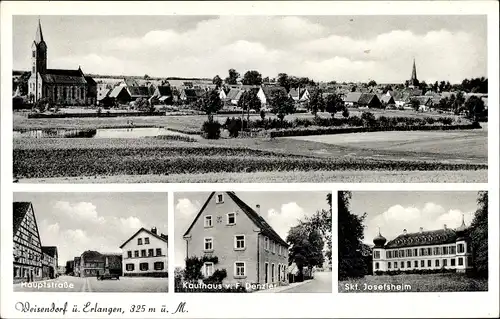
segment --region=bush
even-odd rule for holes
[[[363,123],[363,126],[368,127],[375,126],[377,123],[377,121],[373,113],[369,112],[363,112],[361,116],[361,119]]]
[[[207,139],[219,139],[220,137],[221,129],[221,125],[219,122],[215,121],[205,121],[202,127],[203,137]]]

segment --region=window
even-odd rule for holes
[[[162,249],[160,248],[156,248],[156,256],[161,256],[162,254]]]
[[[132,251],[127,251],[127,256],[128,258],[132,258]]]
[[[435,267],[439,267],[440,265],[440,263],[438,259],[436,260],[435,261]]]
[[[235,223],[235,213],[228,213],[227,216],[227,225],[234,225]]]
[[[420,256],[425,256],[425,249],[424,248],[420,248]]]
[[[137,243],[138,245],[142,245],[142,238],[138,238],[138,242]]]
[[[414,249],[413,250],[413,256],[416,257],[418,256],[418,249],[416,248]]]
[[[446,267],[447,265],[447,259],[444,259],[443,262],[443,266]]]
[[[420,262],[420,267],[423,268],[425,267],[425,262],[426,261],[422,260]]]
[[[458,259],[458,265],[461,266],[463,265],[463,258],[461,257],[459,258]]]
[[[269,250],[269,239],[268,237],[264,237],[264,246],[265,250]]]
[[[146,250],[144,249],[142,250],[141,251],[141,257],[146,257]]]
[[[457,248],[458,253],[464,253],[465,249],[464,251],[464,244],[459,244],[458,243]]]
[[[237,277],[242,277],[246,276],[245,267],[245,262],[235,262],[234,267],[234,276]]]
[[[211,237],[205,237],[204,240],[204,249],[205,251],[209,251],[213,250],[213,238]]]
[[[237,250],[241,250],[245,249],[245,235],[235,235],[234,238],[234,248]]]
[[[401,261],[401,267],[403,270],[404,266],[404,261]]]
[[[148,249],[148,257],[153,257],[154,255],[154,249]]]
[[[35,58],[36,56],[36,51],[32,51],[32,57]]]
[[[379,262],[376,262],[375,265],[375,269],[379,269]]]
[[[455,266],[455,259],[453,258],[451,259],[450,260],[450,264],[451,266]]]
[[[32,71],[33,74],[37,73],[35,71],[35,66],[33,66]]]
[[[432,263],[431,260],[428,260],[427,263],[427,267],[432,267]]]
[[[443,255],[447,255],[448,253],[448,248],[449,247],[445,246],[441,249],[443,249]]]
[[[211,262],[205,262],[203,268],[203,273],[205,277],[208,277],[212,275],[213,273],[214,264]]]
[[[273,241],[272,244],[272,251],[275,255],[276,251],[276,242]]]
[[[144,238],[144,244],[149,244],[150,242],[149,241],[149,237],[145,237],[147,238]]]
[[[275,282],[275,264],[273,264],[275,263],[271,264],[271,281],[272,283]]]
[[[407,261],[407,268],[411,268],[411,261]]]
[[[427,255],[430,256],[432,255],[432,251],[431,248],[427,248]]]
[[[224,194],[217,194],[216,199],[216,203],[222,203],[224,202],[223,195]]]
[[[281,255],[282,251],[282,246],[280,245],[278,245],[278,255]]]
[[[456,254],[456,246],[450,246],[450,254]]]
[[[391,257],[392,251],[387,251],[386,255],[387,259],[390,259]]]
[[[149,264],[147,263],[140,263],[140,270],[143,271],[147,271],[149,268]]]
[[[84,97],[84,88],[82,88],[80,89],[82,100]]]
[[[73,100],[74,99],[76,95],[76,87],[72,87],[71,90]]]
[[[380,259],[380,250],[379,252],[378,250],[374,252],[374,254],[373,258],[376,259]]]
[[[136,250],[134,252],[134,257],[139,257],[139,252],[140,251]]]
[[[207,215],[206,217],[205,215],[204,226],[206,228],[211,227],[213,226],[212,221],[212,215]]]
[[[414,268],[418,268],[418,261],[414,261]]]
[[[391,269],[391,262],[389,262],[388,265],[388,269]]]
[[[164,268],[164,262],[155,262],[154,265],[154,270],[163,270]]]
[[[127,264],[126,265],[126,270],[129,271],[134,271],[134,264],[130,263],[129,263]]]

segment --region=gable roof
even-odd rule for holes
[[[235,88],[231,88],[229,92],[227,93],[226,97],[231,100],[235,100],[238,94],[240,94],[240,89]]]
[[[388,104],[395,104],[394,98],[393,97],[389,95],[390,96],[386,95],[382,95],[380,98],[381,102]]]
[[[261,215],[256,212],[249,206],[239,198],[237,196],[234,192],[228,191],[230,192],[225,192],[238,206],[261,231],[261,233],[287,247],[289,246],[274,230],[264,219]],[[196,222],[199,218],[212,198],[216,192],[212,192],[205,203],[200,210],[187,230],[184,234],[184,236],[187,236]]]
[[[129,96],[131,94],[128,92],[124,86],[115,86],[111,91],[108,96],[112,98],[117,98],[122,91],[124,89]]]
[[[385,246],[385,248],[392,248],[409,247],[416,246],[435,245],[455,243],[457,238],[456,230],[446,228],[448,229],[442,229],[430,231],[425,231],[414,233],[401,234],[394,239],[388,242]]]
[[[97,84],[94,79],[90,76],[84,76],[85,80],[86,80],[87,84],[94,86],[98,85]]]
[[[268,98],[269,98],[272,93],[273,92],[277,91],[281,91],[285,94],[287,94],[287,92],[285,88],[281,86],[262,86],[261,88],[263,92],[267,99]]]
[[[149,88],[145,86],[127,86],[127,89],[131,97],[147,97],[150,95],[149,92]]]
[[[138,230],[138,231],[122,244],[119,248],[121,249],[137,235],[142,231],[144,231],[150,235],[154,237],[163,241],[168,244],[168,236],[163,234],[159,235],[154,233],[149,230],[148,230],[143,227]]]
[[[55,257],[57,254],[57,247],[55,246],[42,246],[42,252],[52,257]]]
[[[160,96],[170,96],[172,95],[172,91],[170,86],[159,86],[158,85],[157,90]]]
[[[31,202],[14,202],[13,205],[13,234],[15,235],[31,205]]]
[[[81,69],[76,70],[58,69],[47,69],[45,73],[40,74],[42,78],[43,82],[49,83],[60,84],[86,84],[87,82],[81,70]]]
[[[375,93],[363,93],[360,97],[358,101],[359,104],[364,105],[369,105],[374,100],[378,101],[380,104],[380,101]]]
[[[346,94],[344,100],[346,102],[358,103],[359,100],[363,93],[359,92],[350,92]]]
[[[132,87],[139,86],[139,85],[138,81],[132,78],[125,78],[124,81],[125,85],[129,87]]]

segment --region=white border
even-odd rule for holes
[[[26,185],[12,184],[12,111],[10,107],[12,58],[12,15],[22,14],[33,15],[75,14],[84,15],[161,15],[176,14],[291,15],[370,15],[377,14],[406,15],[435,14],[458,15],[484,14],[488,16],[488,53],[489,105],[499,106],[498,47],[499,32],[498,25],[498,3],[494,1],[422,2],[314,2],[299,2],[123,2],[119,3],[105,2],[94,3],[74,2],[1,2],[1,9],[1,104],[1,145],[2,149],[1,166],[1,212],[11,212],[12,191],[91,192],[130,192],[135,191],[168,192],[169,220],[169,294],[99,293],[90,294],[84,293],[65,294],[61,293],[12,293],[11,214],[1,214],[2,236],[1,317],[40,317],[55,318],[61,315],[51,313],[27,314],[16,312],[13,307],[15,301],[25,300],[38,305],[65,301],[80,304],[86,301],[97,301],[104,306],[121,306],[127,308],[133,304],[142,304],[159,307],[166,304],[171,311],[180,301],[186,301],[188,313],[169,316],[218,318],[241,317],[288,317],[292,318],[323,317],[457,317],[497,316],[499,312],[498,300],[499,222],[499,146],[498,107],[491,107],[489,117],[489,158],[488,184],[249,184],[147,184],[125,185],[118,184],[96,185]],[[337,271],[333,272],[333,294],[173,294],[174,254],[173,191],[194,191],[233,190],[237,191],[338,190],[470,190],[474,191],[488,189],[490,193],[489,236],[490,283],[488,292],[461,293],[337,294]],[[170,314],[156,312],[155,314],[141,313],[128,313],[124,315],[112,315],[108,317],[141,318],[166,317]],[[333,247],[337,246],[336,230],[337,224],[335,216],[333,222]],[[79,313],[64,316],[79,318],[90,317],[89,314]],[[103,314],[94,314],[95,318],[108,316]],[[336,208],[336,195],[332,203]],[[335,252],[333,264],[337,265]]]

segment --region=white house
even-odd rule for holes
[[[123,276],[143,276],[166,277],[168,276],[168,259],[167,255],[168,243],[168,236],[163,234],[158,234],[155,226],[150,230],[143,228],[139,229],[137,232],[121,245],[122,252]]]

